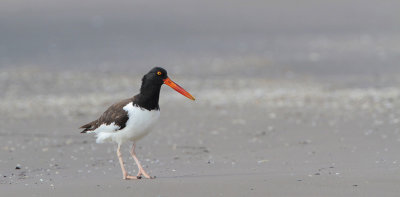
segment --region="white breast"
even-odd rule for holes
[[[160,110],[152,110],[150,111],[132,104],[132,102],[123,107],[123,108],[128,114],[129,119],[128,120],[125,127],[121,130],[115,131],[115,129],[113,130],[104,131],[105,129],[97,129],[93,132],[97,133],[97,138],[96,143],[100,143],[108,141],[112,141],[116,142],[120,144],[126,141],[135,141],[139,140],[145,136],[150,132],[153,125],[158,119],[160,114]],[[111,124],[106,126],[115,128],[115,124]],[[95,131],[99,130],[99,132]]]

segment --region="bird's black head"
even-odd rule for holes
[[[155,109],[159,109],[158,103],[159,99],[160,90],[162,85],[164,82],[164,80],[168,78],[166,70],[162,68],[158,67],[154,67],[154,68],[150,70],[147,74],[143,76],[142,80],[142,84],[140,89],[140,93],[138,96],[136,101],[138,105],[149,110]]]
[[[166,70],[160,67],[155,67],[149,71],[142,79],[142,85],[140,91],[142,96],[146,97],[147,98],[156,98],[158,104],[158,100],[160,89],[162,84],[165,84],[169,86],[183,95],[187,97],[192,100],[195,100],[195,98],[187,92],[181,87],[170,79],[167,74]]]
[[[149,71],[142,79],[142,85],[146,83],[146,84],[151,85],[161,86],[164,82],[165,79],[168,78],[167,71],[163,68],[159,67],[155,67]]]

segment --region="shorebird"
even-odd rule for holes
[[[132,179],[141,179],[142,175],[146,178],[153,178],[144,170],[137,157],[135,151],[136,142],[144,137],[150,132],[152,127],[157,121],[160,115],[159,100],[159,96],[161,87],[164,83],[178,92],[190,99],[195,101],[195,98],[168,77],[167,72],[164,68],[156,67],[143,76],[140,91],[140,93],[131,98],[123,100],[112,105],[96,120],[82,126],[80,128],[85,129],[80,133],[95,133],[97,138],[96,143],[110,142],[114,142],[118,143],[117,154],[123,175],[123,179],[127,180]],[[123,162],[121,151],[121,145],[126,142],[133,142],[131,152],[130,152],[138,167],[138,174],[135,176],[128,175]]]

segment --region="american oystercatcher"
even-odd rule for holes
[[[136,142],[145,136],[150,132],[152,127],[157,121],[160,115],[159,100],[159,96],[161,87],[164,83],[178,92],[190,99],[195,101],[195,98],[177,84],[170,80],[165,69],[159,67],[155,67],[148,72],[142,79],[142,82],[139,94],[131,98],[126,99],[112,105],[96,120],[82,126],[80,128],[85,129],[80,133],[95,133],[97,138],[96,143],[110,142],[114,142],[118,143],[117,154],[123,175],[123,179],[140,179],[142,175],[146,178],[152,178],[142,167],[135,153],[135,148]],[[125,169],[120,149],[122,144],[128,141],[133,142],[131,153],[138,167],[138,174],[135,176],[128,175]]]

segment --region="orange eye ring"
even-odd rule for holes
[[[159,75],[161,75],[163,74],[159,71],[158,70],[157,75],[161,76]]]

